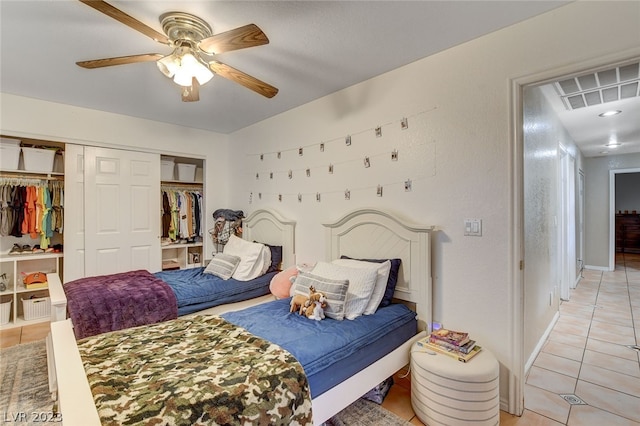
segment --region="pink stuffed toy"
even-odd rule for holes
[[[299,271],[296,266],[292,266],[280,272],[273,277],[270,283],[270,291],[277,299],[286,298],[290,296],[290,290],[293,282]]]

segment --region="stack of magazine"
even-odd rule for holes
[[[441,328],[433,331],[428,337],[419,340],[417,344],[427,350],[448,355],[462,362],[466,362],[471,359],[481,351],[481,347],[475,343],[477,342],[470,338],[468,333]]]

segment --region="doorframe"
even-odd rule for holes
[[[615,203],[616,196],[615,191],[615,187],[616,175],[630,173],[640,173],[640,168],[630,168],[626,169],[615,169],[609,170],[609,271],[615,271]]]
[[[524,413],[525,358],[524,349],[524,243],[525,239],[524,232],[524,144],[523,119],[524,87],[536,84],[543,84],[564,76],[618,62],[629,60],[640,55],[640,47],[557,67],[511,78],[508,83],[509,101],[509,110],[508,132],[510,139],[508,151],[509,155],[509,172],[511,177],[508,191],[510,199],[508,219],[509,227],[509,254],[508,265],[512,285],[507,296],[511,318],[508,333],[512,344],[510,350],[512,364],[509,369],[508,384],[508,412],[520,416]]]
[[[582,274],[584,267],[584,255],[585,247],[584,240],[585,226],[584,222],[585,204],[585,175],[583,169],[578,169],[578,186],[577,184],[578,191],[577,195],[578,197],[578,201],[576,205],[578,209],[577,217],[579,218],[578,223],[578,240],[579,242],[576,247],[577,252],[576,255],[578,262],[576,273],[576,282],[573,287],[575,287]]]

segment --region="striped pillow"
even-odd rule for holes
[[[317,262],[311,272],[316,274],[334,279],[348,279],[349,285],[345,306],[345,318],[350,320],[354,319],[363,314],[370,300],[375,287],[378,273],[377,268],[379,265],[371,263],[371,268],[363,269],[349,267],[325,262]]]
[[[228,280],[232,276],[239,264],[242,259],[238,256],[221,253],[216,253],[206,268],[203,272],[209,274],[217,276],[224,280]]]
[[[309,296],[309,287],[313,286],[317,292],[323,293],[327,299],[327,306],[324,311],[326,316],[338,320],[343,320],[345,315],[345,302],[349,285],[348,280],[337,280],[325,278],[320,276],[304,272],[300,272],[296,277],[295,281],[293,294],[300,294],[305,296]]]

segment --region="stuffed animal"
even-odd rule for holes
[[[327,306],[326,296],[322,292],[314,292],[310,295],[307,306],[305,310],[305,316],[310,319],[318,320],[319,321],[325,318],[324,310]]]
[[[273,295],[278,299],[285,298],[290,296],[290,291],[297,275],[299,271],[295,265],[280,272],[273,277],[270,283],[270,290]]]
[[[310,302],[309,303],[310,298],[315,292],[315,288],[312,286],[310,286],[309,291],[309,297],[299,294],[295,294],[292,298],[290,304],[290,312],[292,313],[298,311],[299,315],[304,315],[305,309],[309,306]]]

